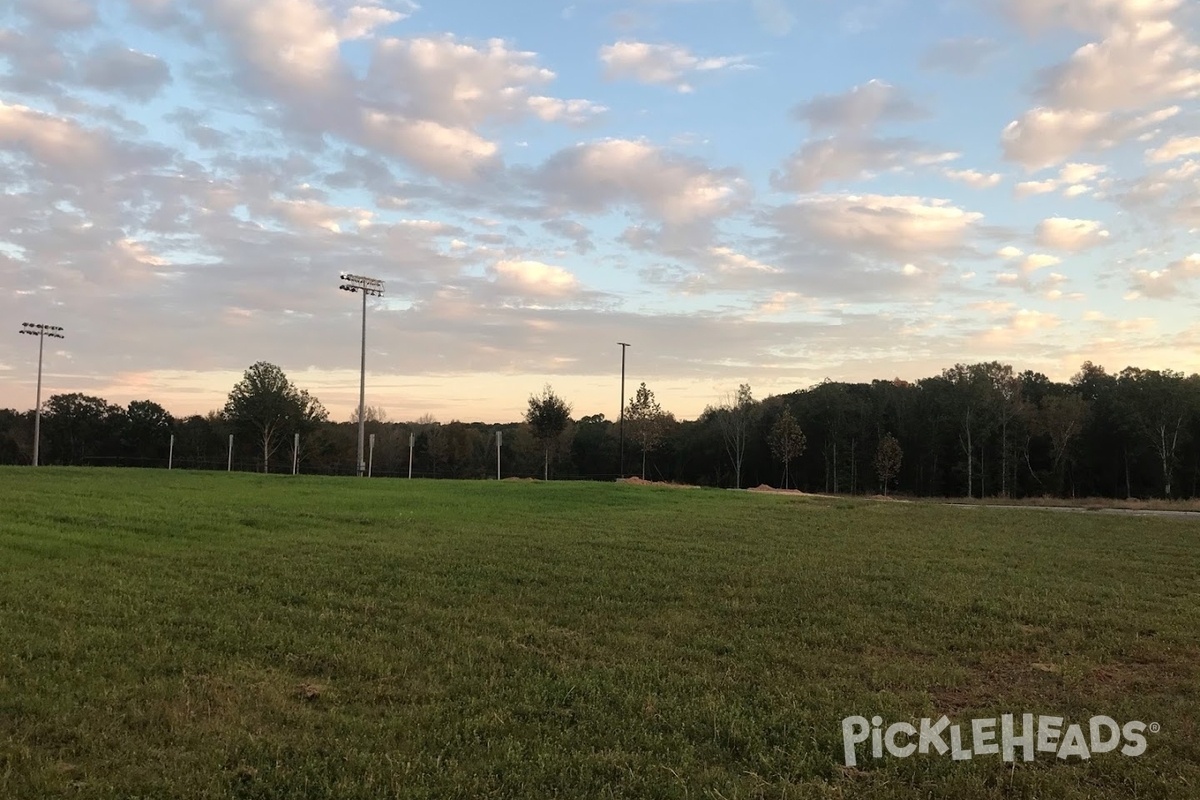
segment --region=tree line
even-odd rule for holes
[[[609,480],[622,475],[700,485],[746,488],[763,484],[826,493],[899,493],[925,496],[1010,497],[1039,496],[1196,497],[1200,486],[1200,375],[1129,367],[1115,374],[1087,361],[1069,382],[1056,382],[1035,371],[1016,372],[1009,364],[989,362],[957,365],[919,381],[878,380],[867,383],[826,382],[795,392],[756,400],[749,384],[710,406],[696,420],[680,421],[661,407],[650,388],[641,383],[624,410],[624,464],[622,468],[619,420],[600,414],[575,417],[570,403],[548,386],[531,396],[521,420],[501,425],[434,420],[390,421],[381,409],[367,408],[365,427],[375,438],[371,472],[376,475],[478,479],[496,477],[497,436],[501,436],[501,476]],[[289,472],[294,455],[304,473],[355,474],[358,415],[347,422],[333,422],[319,400],[295,386],[277,366],[260,362],[249,368],[218,411],[178,419],[149,399],[123,407],[81,393],[53,395],[42,408],[42,459],[45,464],[166,466],[170,436],[176,437],[171,461],[176,468],[224,469],[230,466],[229,437],[233,435],[233,469]],[[0,410],[0,464],[31,462],[33,411]],[[292,453],[295,433],[300,435],[300,451]]]

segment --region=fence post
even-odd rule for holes
[[[369,449],[368,453],[367,476],[371,477],[372,473],[373,459],[373,453],[376,435],[372,432],[369,437]]]
[[[232,433],[229,436],[228,453],[227,472],[232,472],[232,467],[233,443],[234,437]]]
[[[410,433],[409,455],[408,478],[412,479],[413,453],[415,442],[415,433]]]
[[[298,475],[298,456],[300,440],[300,434],[296,433],[294,436],[293,468],[293,475]]]
[[[170,440],[169,452],[168,461],[168,470],[171,470],[173,465],[173,451],[175,439],[175,435],[171,433]]]

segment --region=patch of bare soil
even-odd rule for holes
[[[665,487],[670,488],[693,489],[698,487],[690,485],[671,482],[655,481],[646,480],[636,476],[634,477],[617,479],[617,482],[631,485]]]
[[[750,488],[745,491],[760,493],[785,495],[799,497],[809,497],[816,498],[820,497],[827,498],[833,498],[836,496],[810,493],[794,489],[784,489],[772,487],[766,484],[760,484],[759,486]]]

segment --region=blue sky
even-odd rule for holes
[[[689,418],[745,381],[762,397],[832,379],[921,378],[958,362],[998,359],[1067,380],[1082,362],[1198,370],[1195,281],[1200,275],[1200,49],[1196,5],[1178,0],[982,0],[838,2],[831,0],[586,0],[514,4],[372,0],[10,0],[0,5],[0,171],[5,187],[0,247],[0,311],[6,319],[63,324],[69,337],[47,357],[47,390],[96,393],[118,402],[153,397],[180,414],[216,409],[245,366],[270,359],[344,418],[357,399],[357,303],[336,289],[340,270],[386,279],[389,296],[370,307],[369,400],[394,418],[513,420],[530,394],[549,382],[582,413],[617,414],[618,340],[629,341],[629,384],[646,381],[666,408]],[[36,355],[14,332],[0,341],[0,405],[30,407]]]

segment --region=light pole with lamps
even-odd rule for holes
[[[29,323],[22,323],[21,334],[38,336],[39,340],[38,372],[37,381],[34,438],[32,461],[32,466],[39,466],[41,399],[42,369],[44,348],[44,339],[48,337],[61,339],[65,338],[61,333],[62,327],[49,325]]]
[[[621,400],[619,429],[620,451],[619,462],[620,478],[624,480],[624,431],[623,427],[624,423],[625,407],[625,367],[626,349],[631,345],[628,343],[618,342],[622,349],[621,384]]]
[[[360,398],[358,416],[357,477],[365,476],[366,465],[364,459],[365,419],[365,349],[367,296],[384,297],[384,282],[380,280],[346,273],[342,273],[340,289],[353,293],[357,292],[362,294],[362,325],[360,383]]]

